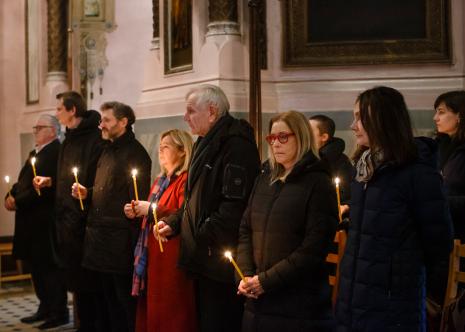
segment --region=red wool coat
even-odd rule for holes
[[[136,320],[136,332],[196,332],[197,326],[195,309],[194,290],[192,280],[188,279],[183,271],[177,268],[177,261],[179,253],[180,238],[176,237],[163,244],[164,253],[160,252],[159,245],[152,232],[149,236],[148,243],[147,284],[146,293],[139,297]],[[184,172],[170,183],[158,202],[157,215],[161,218],[176,212],[182,205],[184,198],[184,188],[188,173]],[[156,179],[151,189],[149,198],[158,180]]]

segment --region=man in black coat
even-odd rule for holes
[[[32,181],[34,176],[30,158],[36,158],[35,165],[38,174],[56,179],[58,153],[60,146],[58,138],[60,126],[56,118],[49,115],[41,115],[33,129],[35,148],[31,152],[20,172],[18,179],[5,199],[5,207],[10,211],[15,211],[15,230],[13,242],[13,256],[17,259],[21,259],[27,262],[31,269],[32,279],[36,295],[39,300],[39,308],[33,315],[20,319],[25,323],[32,323],[43,320],[47,321],[39,326],[41,329],[49,326],[51,321],[61,320],[63,324],[68,322],[67,296],[62,274],[55,259],[55,185],[45,188],[39,193],[33,188]]]
[[[325,115],[314,115],[309,120],[315,141],[319,150],[320,157],[329,163],[333,178],[337,177],[340,179],[341,197],[341,209],[343,214],[348,211],[348,205],[350,198],[350,185],[354,172],[354,168],[349,158],[343,153],[345,148],[345,142],[341,139],[334,136],[336,128],[333,120]]]
[[[108,331],[134,331],[135,322],[136,300],[131,296],[134,255],[134,250],[138,237],[140,226],[140,222],[129,219],[125,216],[123,208],[126,203],[135,200],[135,195],[131,171],[136,168],[137,172],[138,197],[145,200],[149,194],[150,180],[151,160],[146,150],[136,139],[131,127],[135,120],[134,112],[129,106],[118,102],[106,102],[101,107],[102,117],[101,126],[102,138],[107,141],[104,149],[99,159],[93,187],[92,202],[89,209],[88,222],[85,235],[83,262],[84,267],[97,272],[102,284],[107,312],[109,314]],[[80,186],[81,197],[86,199],[89,193],[88,187]],[[73,183],[73,197],[79,200],[78,183]]]
[[[219,87],[212,85],[202,85],[188,92],[186,97],[187,109],[184,118],[194,135],[200,135],[195,144],[188,172],[188,180],[183,208],[164,222],[160,222],[160,235],[164,237],[181,233],[181,243],[179,265],[194,278],[196,303],[198,315],[199,331],[240,331],[243,304],[236,294],[233,266],[223,257],[226,250],[236,251],[240,221],[255,179],[259,172],[260,162],[252,128],[246,121],[233,118],[229,113],[229,102],[223,91]]]
[[[74,302],[80,322],[80,329],[84,331],[93,331],[98,328],[99,318],[98,310],[102,307],[97,302],[99,298],[98,293],[100,287],[94,272],[81,268],[84,237],[86,226],[88,209],[90,198],[83,201],[84,209],[80,209],[80,203],[71,197],[71,187],[74,182],[72,168],[77,166],[79,181],[85,186],[92,186],[94,180],[98,159],[101,153],[103,141],[99,130],[100,114],[94,110],[87,111],[85,101],[79,93],[73,91],[57,94],[57,104],[56,115],[60,123],[66,127],[65,138],[60,149],[58,161],[58,171],[56,181],[50,177],[38,176],[33,184],[38,188],[44,188],[56,185],[56,205],[57,251],[60,264],[65,269],[67,288],[74,293]]]

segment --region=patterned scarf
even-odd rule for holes
[[[141,229],[135,249],[134,254],[135,258],[134,265],[132,289],[132,296],[138,296],[146,289],[146,285],[148,250],[148,239],[154,222],[151,208],[150,206],[148,215],[144,217],[141,225]],[[170,179],[175,177],[173,176],[169,177],[165,175],[159,177],[153,189],[149,199],[150,203],[158,202],[163,193],[170,184]]]
[[[381,151],[377,151],[373,152],[369,149],[365,151],[357,162],[356,167],[357,172],[355,177],[356,181],[361,182],[368,182],[372,177],[376,169],[382,162],[383,158],[383,154]]]

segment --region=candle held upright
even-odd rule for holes
[[[135,200],[138,201],[139,199],[138,194],[137,181],[136,177],[138,172],[137,173],[137,169],[133,169],[131,173],[132,173],[133,184],[134,188],[135,196]]]
[[[241,278],[243,282],[246,282],[243,274],[239,267],[233,258],[231,253],[230,251],[226,251],[224,254],[226,258],[228,258]]]
[[[73,167],[72,171],[74,175],[75,181],[77,185],[78,195],[80,203],[80,207],[83,212],[84,210],[84,208],[81,194],[79,186],[78,175],[77,177],[78,171],[77,167]]]
[[[37,160],[36,161],[36,157],[32,157],[31,160],[30,160],[33,172],[34,179],[36,176],[37,178],[37,174],[35,165]],[[40,188],[37,188],[36,191],[39,196],[41,196],[41,193]]]
[[[5,177],[6,178],[4,178],[7,185],[7,196],[10,197],[11,195],[11,188],[9,182],[10,184],[10,178],[7,174]]]
[[[157,204],[156,203],[152,203],[152,209],[155,226],[155,230],[158,235],[159,228],[158,225],[157,211],[156,213]],[[158,240],[160,251],[161,252],[163,253],[163,247],[160,236],[158,236]]]
[[[336,188],[337,200],[338,214],[339,222],[342,222],[341,202],[340,201],[340,190],[339,188],[340,180],[337,176],[334,180]]]

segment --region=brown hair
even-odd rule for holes
[[[361,122],[368,136],[371,150],[380,150],[383,154],[383,162],[388,161],[398,165],[404,164],[414,159],[416,155],[416,148],[413,137],[413,133],[410,118],[404,98],[400,92],[390,87],[379,86],[362,92],[358,97],[356,102],[359,105]],[[366,147],[359,147],[352,158],[356,161],[359,159]]]

